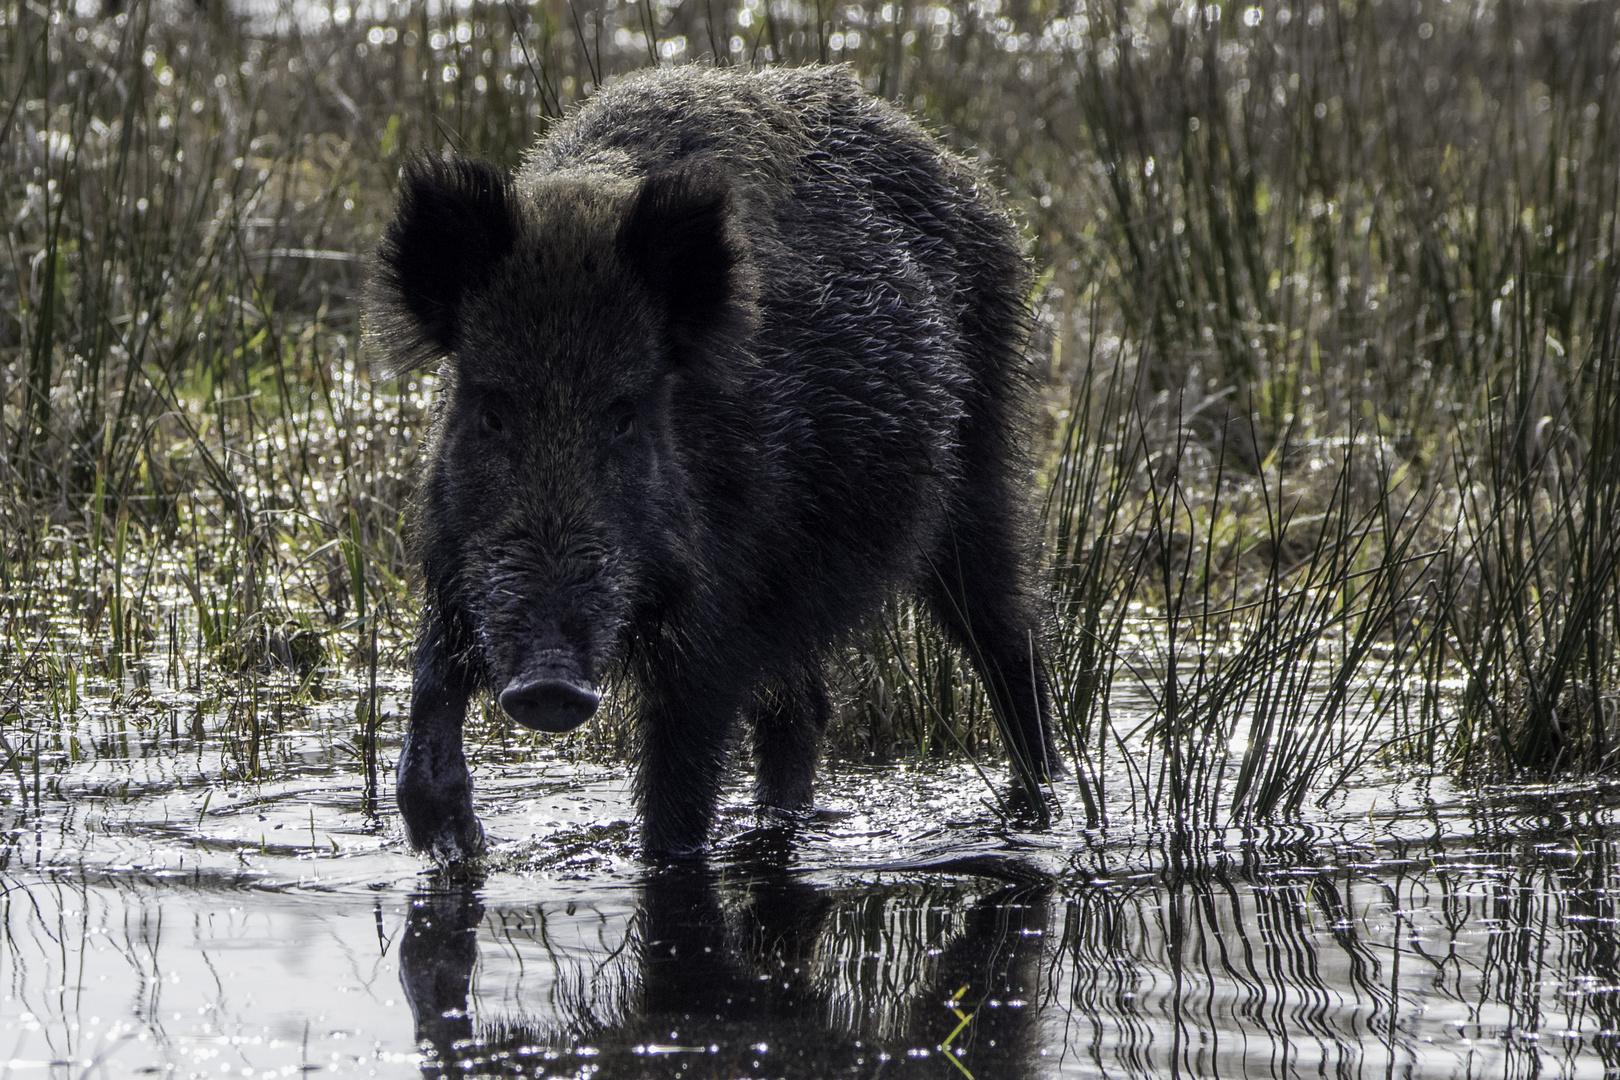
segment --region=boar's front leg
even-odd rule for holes
[[[713,822],[728,754],[731,732],[744,696],[732,686],[696,685],[687,680],[655,677],[645,681],[640,715],[636,786],[643,824],[642,838],[644,851],[650,856],[682,856],[702,850]]]
[[[464,755],[462,732],[471,689],[466,671],[449,654],[442,625],[430,614],[417,644],[410,721],[397,766],[397,798],[410,844],[442,863],[457,863],[477,855],[484,847],[483,831],[472,808],[470,777]]]

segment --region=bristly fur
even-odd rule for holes
[[[375,275],[368,299],[368,333],[381,347],[385,370],[394,374],[433,363],[455,350],[459,339],[459,310],[462,297],[481,286],[500,261],[512,252],[520,227],[518,210],[511,196],[509,177],[490,164],[475,159],[420,156],[409,157],[403,167],[395,217],[386,228],[377,248]]]
[[[755,286],[748,273],[746,238],[733,232],[730,180],[718,162],[699,158],[658,169],[646,177],[618,237],[619,248],[653,294],[664,296],[670,319],[668,331],[679,361],[700,362],[706,355],[725,354],[724,342],[745,340],[755,325]]]
[[[370,344],[392,371],[444,357],[434,431],[412,517],[426,600],[410,725],[399,766],[399,798],[411,842],[447,858],[468,855],[480,842],[459,737],[468,695],[489,688],[546,731],[538,702],[588,702],[606,671],[626,671],[637,690],[637,787],[649,851],[686,851],[704,843],[738,720],[749,721],[761,802],[804,808],[828,711],[821,664],[889,597],[907,592],[926,602],[981,673],[1026,782],[1055,768],[1034,590],[1025,444],[1033,366],[1026,361],[1028,272],[1014,227],[978,173],[838,68],[740,74],[692,67],[627,77],[552,130],[511,180],[482,163],[421,159],[407,167],[398,211],[384,238],[369,311]]]

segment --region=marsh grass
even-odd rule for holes
[[[1109,3],[792,4],[410,4],[202,7],[160,2],[78,6],[0,2],[0,207],[8,229],[0,287],[0,768],[14,809],[36,802],[88,699],[127,701],[129,723],[184,731],[225,733],[236,776],[263,777],[284,731],[335,689],[355,697],[352,731],[340,739],[375,799],[394,718],[383,710],[412,631],[403,511],[435,381],[373,379],[359,348],[358,293],[404,152],[453,147],[512,165],[545,125],[608,78],[650,63],[846,62],[965,152],[986,158],[1028,227],[1039,276],[1034,356],[1047,381],[1038,475],[1052,611],[1048,655],[1066,753],[1088,818],[1203,823],[1289,818],[1371,759],[1500,775],[1611,769],[1620,732],[1620,570],[1617,207],[1620,203],[1620,26],[1608,5],[1292,1],[1236,7]],[[844,660],[835,752],[879,757],[999,754],[993,710],[969,669],[909,607],[892,605]],[[622,752],[622,718],[575,739],[580,752]],[[511,733],[488,718],[473,734],[499,744]],[[1111,700],[1147,701],[1146,716],[1120,716]]]

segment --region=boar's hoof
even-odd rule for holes
[[[458,746],[453,756],[447,756],[431,739],[417,738],[414,732],[408,734],[399,765],[397,795],[407,838],[413,849],[427,854],[442,866],[465,863],[478,857],[485,850],[485,835],[472,806],[470,777]],[[436,748],[442,752],[437,758],[433,752]]]
[[[577,727],[593,715],[600,701],[600,694],[586,687],[558,678],[527,679],[521,675],[513,679],[499,696],[500,705],[515,721],[532,730],[556,733],[567,732]]]
[[[485,834],[470,805],[459,805],[455,799],[428,799],[402,807],[408,840],[412,848],[426,854],[441,866],[453,866],[469,862],[482,855],[486,847]]]
[[[430,838],[421,848],[437,865],[452,871],[466,868],[485,853],[488,844],[481,824],[474,818],[469,827],[456,832],[444,831]]]

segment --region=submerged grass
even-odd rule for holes
[[[88,695],[139,701],[157,684],[191,695],[194,724],[226,729],[239,776],[258,777],[285,718],[342,683],[358,700],[347,745],[376,799],[390,682],[408,649],[412,610],[400,530],[434,379],[374,380],[359,349],[357,295],[402,153],[449,146],[512,164],[547,123],[608,78],[650,63],[847,63],[966,152],[989,158],[1027,225],[1040,275],[1036,356],[1049,386],[1039,472],[1053,607],[1048,650],[1062,737],[1088,817],[1194,824],[1288,819],[1373,759],[1494,776],[1612,770],[1620,740],[1620,318],[1620,89],[1620,15],[1606,5],[1307,0],[1228,8],[1154,3],[698,4],[315,4],[274,7],[0,2],[0,208],[8,224],[0,302],[0,795],[22,811],[60,758]],[[875,756],[996,753],[1000,743],[985,691],[925,619],[896,604],[846,660],[836,750]],[[581,749],[620,749],[622,724],[580,738]],[[173,708],[130,711],[135,724],[180,724]]]

